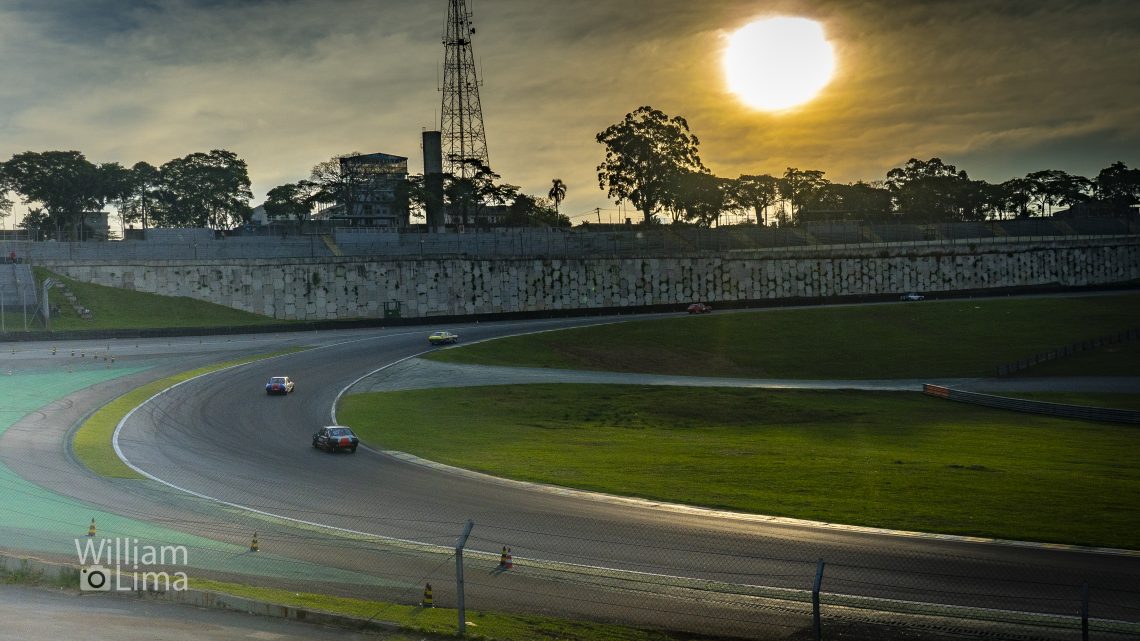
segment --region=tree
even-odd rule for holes
[[[99,164],[98,169],[101,186],[102,198],[101,206],[105,204],[114,204],[123,229],[125,228],[127,218],[126,205],[133,190],[133,179],[131,170],[124,167],[116,162]]]
[[[11,189],[9,182],[3,170],[3,163],[0,163],[0,221],[10,215],[14,203],[8,198],[8,194]]]
[[[1025,178],[1013,178],[998,185],[998,211],[1012,213],[1019,218],[1027,218],[1029,214],[1028,206],[1032,199],[1032,184]]]
[[[552,179],[552,185],[548,193],[548,197],[553,204],[556,213],[558,213],[560,203],[563,201],[567,193],[567,188],[564,182],[558,178]]]
[[[150,222],[150,217],[159,198],[159,191],[162,186],[162,178],[160,170],[147,162],[139,161],[129,169],[129,191],[125,199],[119,203],[120,216],[125,223],[140,222],[142,229],[147,229]]]
[[[814,200],[825,185],[830,184],[824,177],[825,172],[818,170],[803,170],[789,167],[778,183],[778,190],[781,197],[790,204],[792,221],[796,221],[799,213],[805,204]]]
[[[558,213],[551,200],[530,196],[526,194],[518,194],[507,208],[506,225],[515,226],[570,227],[572,222],[566,217]]]
[[[40,153],[28,151],[15,155],[3,165],[3,172],[11,189],[21,196],[24,203],[29,205],[36,203],[42,206],[44,219],[37,221],[37,229],[55,229],[73,238],[77,237],[83,218],[84,212],[100,208],[105,200],[105,193],[99,168],[87,160],[80,151],[49,151]]]
[[[42,240],[44,233],[52,228],[49,217],[43,208],[37,207],[31,207],[24,215],[18,226],[30,232],[33,240]]]
[[[1029,187],[1029,194],[1037,202],[1039,213],[1043,216],[1048,215],[1054,205],[1071,205],[1088,199],[1086,193],[1092,186],[1091,181],[1079,176],[1072,175],[1060,170],[1043,170],[1028,174],[1025,178]]]
[[[680,117],[670,118],[662,112],[646,105],[626,115],[624,120],[597,134],[596,140],[606,147],[605,159],[597,168],[600,188],[607,191],[607,195],[619,202],[628,199],[643,215],[645,223],[651,223],[658,208],[668,203],[677,180],[688,172],[705,171],[698,154],[699,139],[690,133],[686,120]]]
[[[397,186],[397,199],[408,203],[410,218],[425,218],[426,214],[429,209],[429,204],[434,204],[442,208],[442,202],[434,203],[438,198],[428,186],[428,181],[422,173],[409,176]]]
[[[891,169],[886,176],[886,183],[891,192],[897,211],[912,219],[942,222],[962,219],[962,208],[961,198],[967,188],[968,177],[965,171],[959,171],[955,166],[946,164],[937,157],[924,162],[912,157],[904,167]]]
[[[1128,213],[1134,204],[1140,203],[1140,169],[1136,168],[1129,169],[1126,164],[1118,161],[1099,172],[1094,182],[1094,193],[1098,199],[1109,203],[1112,212],[1120,214]]]
[[[246,163],[231,152],[224,150],[212,150],[208,154],[199,152],[165,163],[161,168],[164,214],[164,223],[176,227],[206,227],[216,229],[228,229],[248,221],[251,214],[249,203],[252,196]]]
[[[872,220],[880,220],[890,215],[891,194],[883,185],[875,185],[862,182],[851,184],[829,183],[822,185],[806,205],[805,209],[824,212],[835,212],[829,218],[840,218],[863,221]]]
[[[301,225],[308,219],[312,211],[314,204],[313,198],[317,191],[316,185],[310,181],[303,180],[295,183],[289,183],[275,187],[268,192],[266,201],[263,205],[267,218],[271,220],[292,220]]]
[[[444,192],[445,204],[452,213],[457,216],[464,226],[480,219],[487,205],[504,205],[513,201],[519,194],[519,187],[512,185],[494,183],[501,177],[477,159],[467,159],[465,162],[473,167],[472,175],[467,177],[459,177],[449,174],[444,175]]]
[[[673,212],[674,223],[680,218],[707,227],[711,227],[718,222],[727,202],[726,182],[707,171],[691,171],[680,175],[670,193],[669,209]]]
[[[778,179],[769,175],[742,175],[728,185],[729,205],[735,208],[742,208],[751,209],[754,213],[757,224],[767,225],[767,210],[778,200]]]

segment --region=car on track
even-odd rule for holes
[[[448,331],[436,331],[428,336],[429,344],[433,345],[454,344],[458,342],[459,336]]]
[[[908,302],[920,301],[924,300],[924,296],[915,292],[908,292],[910,293],[903,294],[900,298],[901,301]]]
[[[266,384],[265,388],[267,395],[279,394],[286,395],[293,392],[295,388],[295,384],[291,378],[287,376],[276,376],[270,378]]]
[[[690,314],[697,314],[710,313],[714,310],[711,306],[700,302],[689,304],[686,311]]]
[[[332,452],[344,451],[355,452],[359,444],[359,440],[350,427],[334,425],[320,428],[312,437],[312,447]]]

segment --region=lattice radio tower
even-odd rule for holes
[[[489,167],[489,160],[479,93],[479,85],[472,47],[472,40],[475,30],[471,23],[472,14],[468,9],[467,0],[449,0],[449,7],[445,39],[444,85],[442,91],[441,127],[444,158],[444,171],[458,177],[472,177],[477,169],[464,160],[473,160]]]

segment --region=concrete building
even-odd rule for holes
[[[338,227],[363,228],[385,228],[396,229],[406,227],[409,222],[408,196],[403,187],[408,177],[408,158],[381,153],[371,153],[340,158],[340,181],[336,202],[318,212],[314,218],[329,221]]]

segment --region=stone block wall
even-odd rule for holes
[[[1140,280],[1140,239],[1124,238],[1066,241],[892,248],[856,247],[838,253],[763,251],[717,256],[679,256],[675,258],[451,258],[395,259],[347,257],[195,261],[55,261],[44,265],[81,281],[170,296],[187,296],[283,320],[314,320],[383,317],[385,302],[399,302],[403,318],[573,309],[615,308],[668,304],[891,294],[1050,285],[1087,286]]]

